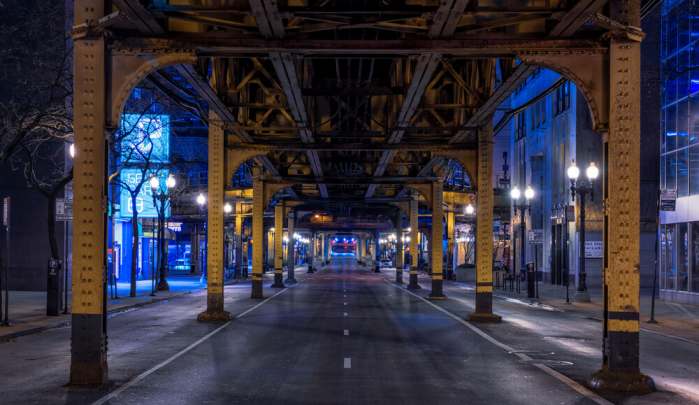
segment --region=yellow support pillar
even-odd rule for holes
[[[284,225],[284,220],[285,208],[283,202],[278,202],[275,206],[274,214],[275,212],[274,221],[275,225],[274,236],[274,282],[271,288],[284,288],[283,279],[283,247]]]
[[[478,141],[477,204],[476,220],[477,224],[476,235],[476,288],[475,311],[469,316],[469,320],[477,322],[499,322],[502,318],[492,313],[493,269],[493,213],[494,201],[492,171],[493,148],[492,135],[492,123],[490,117],[487,124],[479,130]]]
[[[605,319],[604,356],[602,369],[593,375],[590,385],[599,389],[638,393],[646,393],[654,390],[653,380],[640,372],[639,362],[640,254],[640,97],[641,86],[640,43],[632,40],[614,39],[610,43],[609,68],[609,94],[610,98],[609,131],[605,148],[605,180],[604,195],[607,209],[604,226],[606,239],[604,256],[605,272],[604,285],[607,311]],[[625,25],[640,26],[639,1],[621,0],[610,3],[611,16]]]
[[[255,167],[253,170],[253,198],[252,221],[252,239],[253,247],[252,270],[252,285],[251,298],[255,299],[259,299],[263,298],[263,288],[262,284],[264,260],[264,207],[265,203],[264,190],[264,183],[261,179],[261,173],[259,168]]]
[[[437,181],[432,184],[431,197],[432,202],[431,247],[432,289],[429,296],[430,299],[437,300],[445,299],[446,297],[443,292],[443,248],[442,244],[443,238],[443,182]]]
[[[105,137],[106,108],[105,85],[106,81],[105,46],[103,37],[87,37],[74,40],[74,86],[73,107],[76,153],[74,161],[74,188],[75,192],[74,207],[72,301],[70,385],[101,385],[107,381],[107,363],[104,304],[105,234]],[[104,0],[76,0],[74,7],[75,25],[97,20],[104,16]]]
[[[402,217],[400,209],[397,214],[395,219],[396,239],[396,258],[395,262],[396,270],[396,283],[401,284],[403,283],[404,251],[404,245],[402,237]]]
[[[418,242],[418,197],[415,193],[409,203],[410,240],[410,261],[409,280],[408,289],[415,290],[421,288],[418,282],[418,265],[419,261]]]
[[[207,263],[207,309],[198,316],[198,321],[226,321],[230,319],[230,314],[224,310],[223,280],[224,276],[224,203],[225,175],[224,152],[224,133],[223,124],[218,116],[214,112],[210,112],[209,121],[208,152],[208,186],[207,241],[206,257]]]

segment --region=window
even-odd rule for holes
[[[515,132],[516,140],[523,139],[526,135],[525,119],[525,115],[524,110],[523,112],[517,113],[515,116]]]
[[[661,251],[662,272],[661,277],[661,288],[673,290],[675,289],[676,272],[676,266],[673,245],[674,247],[674,234],[675,224],[661,225],[660,245]]]
[[[531,129],[539,129],[545,124],[546,120],[546,98],[540,100],[535,103],[529,108],[531,119]]]
[[[554,97],[554,110],[555,116],[559,114],[566,111],[570,106],[570,81],[566,81],[557,88]]]

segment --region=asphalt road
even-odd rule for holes
[[[513,320],[491,327],[475,326],[462,321],[464,293],[448,287],[449,300],[435,304],[392,284],[389,274],[374,274],[347,261],[330,267],[311,276],[301,275],[299,285],[280,291],[265,288],[266,301],[249,300],[249,285],[226,287],[226,306],[237,318],[225,325],[198,324],[194,317],[204,308],[204,295],[194,295],[125,312],[109,320],[110,384],[102,389],[80,389],[65,387],[69,358],[69,328],[56,329],[0,345],[0,404],[83,404],[96,403],[125,404],[318,404],[577,404],[605,402],[556,370],[566,370],[537,357],[534,353],[522,349],[517,335],[528,336],[526,320],[521,315],[532,310],[521,305],[506,309],[498,300],[495,308]]]
[[[460,323],[417,298],[386,283],[382,276],[358,269],[348,262],[330,268],[275,297],[227,326],[190,351],[120,392],[108,402],[117,404],[244,403],[326,404],[335,403],[360,404],[380,403],[423,404],[427,403],[516,404],[548,403],[559,404],[592,402],[573,389],[483,338]]]

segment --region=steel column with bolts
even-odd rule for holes
[[[380,241],[379,243],[380,237],[380,235],[377,231],[374,235],[375,253],[375,272],[380,272]]]
[[[224,131],[222,122],[216,113],[212,111],[209,115],[208,160],[208,179],[207,246],[206,252],[207,268],[207,309],[198,316],[199,321],[225,321],[230,319],[230,314],[224,310],[223,284],[224,272],[224,212],[223,207],[225,202],[224,197],[225,186],[224,181],[225,176],[224,147]]]
[[[403,284],[403,272],[404,262],[403,258],[404,252],[404,244],[402,238],[402,216],[399,210],[395,220],[396,244],[396,257],[395,261],[396,271],[396,283]]]
[[[252,286],[251,297],[255,299],[259,299],[263,298],[263,288],[262,284],[264,260],[264,207],[265,203],[264,190],[264,183],[260,178],[260,169],[256,167],[253,170],[253,198],[252,221],[252,241],[253,245],[252,272]]]
[[[478,136],[477,209],[476,216],[476,286],[475,311],[469,316],[469,320],[480,322],[499,322],[502,318],[492,313],[492,298],[493,284],[492,280],[493,266],[493,215],[494,199],[492,175],[493,139],[492,119],[488,118],[486,125],[480,129]]]
[[[443,247],[442,243],[443,239],[443,182],[437,181],[432,184],[431,197],[432,204],[431,245],[431,249],[432,289],[430,293],[429,298],[434,300],[445,299],[446,297],[443,292]]]
[[[287,221],[288,236],[289,241],[287,247],[287,275],[286,284],[294,284],[297,282],[295,278],[295,265],[296,257],[295,246],[296,242],[294,238],[295,226],[295,213],[293,210],[289,210]]]
[[[103,204],[106,199],[105,152],[105,127],[106,117],[105,76],[106,72],[104,39],[100,37],[74,39],[74,88],[73,105],[76,154],[74,160],[74,201],[73,256],[70,385],[101,385],[107,381],[107,347],[105,305],[105,227],[106,213]],[[104,16],[104,5],[102,0],[76,0],[74,9],[75,25],[98,20]]]
[[[652,391],[654,387],[653,380],[640,372],[639,362],[640,256],[640,93],[641,89],[640,74],[640,43],[635,41],[613,40],[610,45],[609,65],[609,92],[610,102],[609,127],[605,155],[605,204],[607,208],[604,228],[606,233],[604,285],[606,305],[604,350],[605,356],[602,369],[593,375],[591,385],[596,388],[641,393]],[[621,0],[610,3],[611,14],[622,23],[640,27],[639,1]]]
[[[275,205],[274,216],[274,222],[275,226],[274,233],[274,282],[272,286],[274,288],[284,288],[283,277],[283,247],[284,225],[285,206],[283,202],[279,202]],[[291,235],[289,235],[289,243],[291,243]]]
[[[418,242],[418,197],[415,193],[409,203],[410,240],[410,264],[408,289],[419,289],[421,288],[418,283],[418,265],[419,261]]]

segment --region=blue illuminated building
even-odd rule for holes
[[[677,191],[676,211],[661,211],[661,224],[659,232],[660,254],[660,293],[663,298],[683,302],[699,303],[699,43],[699,8],[694,1],[675,1],[665,1],[662,8],[660,57],[662,70],[661,77],[662,90],[661,109],[660,186],[662,191]]]
[[[524,252],[522,246],[520,211],[511,211],[511,241],[508,267],[520,273],[523,253],[525,263],[533,263],[544,282],[564,287],[568,278],[571,289],[575,288],[578,278],[578,236],[579,232],[578,207],[571,197],[569,180],[565,172],[574,160],[583,172],[590,162],[602,166],[602,137],[592,130],[593,125],[586,100],[572,82],[553,71],[541,68],[531,75],[500,109],[509,113],[496,118],[496,138],[504,136],[510,139],[511,185],[523,190],[528,186],[532,187],[536,194],[525,217]],[[600,243],[602,239],[601,180],[594,185],[595,201],[586,203],[587,219],[585,225],[588,244]],[[587,286],[599,289],[602,283],[602,256],[589,254],[586,260]],[[498,125],[499,121],[508,122],[507,126]]]

